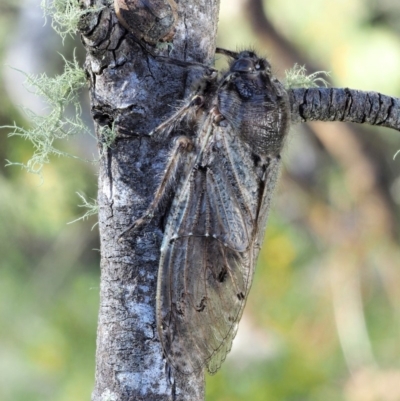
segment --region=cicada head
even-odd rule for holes
[[[288,95],[280,81],[272,73],[270,64],[266,59],[258,57],[253,51],[243,51],[239,53],[229,52],[227,55],[233,58],[229,69],[223,77],[218,94],[218,103],[220,112],[230,123],[239,136],[253,149],[255,154],[263,158],[280,153],[289,126],[290,114]]]

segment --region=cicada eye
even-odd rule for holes
[[[264,71],[268,74],[272,73],[271,72],[269,63],[264,59],[260,58],[262,59],[258,59],[255,65],[255,69],[259,71],[259,70],[263,70]]]
[[[210,75],[210,79],[215,80],[218,76],[218,71],[213,70]]]

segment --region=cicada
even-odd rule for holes
[[[175,143],[154,198],[143,218],[133,224],[137,227],[154,214],[166,196],[172,196],[162,243],[158,277],[156,308],[158,332],[165,356],[172,367],[186,374],[195,373],[206,367],[210,373],[216,373],[231,348],[252,282],[255,266],[264,235],[271,201],[281,164],[281,153],[289,127],[290,115],[288,96],[283,86],[272,73],[270,63],[249,50],[237,53],[218,49],[231,59],[228,71],[206,76],[196,93],[173,115],[154,131],[154,135],[175,136]]]

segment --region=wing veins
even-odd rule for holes
[[[239,204],[241,206],[246,210],[248,216],[250,216],[254,221],[251,211],[248,206],[242,191],[239,178],[238,178],[234,163],[233,162],[231,158],[231,153],[227,144],[227,140],[226,135],[221,135],[222,137],[222,144],[225,150],[224,155],[226,155],[230,165],[232,167],[231,170],[233,174],[234,178],[236,182],[236,188],[240,195],[241,201]]]

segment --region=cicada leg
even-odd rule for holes
[[[182,163],[185,160],[187,153],[191,152],[194,148],[192,140],[184,136],[176,138],[174,146],[171,152],[160,184],[156,191],[153,200],[142,217],[136,220],[125,230],[119,235],[119,240],[128,232],[135,228],[137,228],[146,222],[152,219],[163,200],[165,196],[169,191],[170,186],[175,182],[177,174]]]
[[[173,131],[181,124],[184,119],[190,120],[194,118],[193,114],[203,105],[204,101],[203,96],[195,95],[190,101],[185,104],[175,113],[165,121],[159,125],[152,131],[150,132],[150,136],[157,135],[169,135]]]

